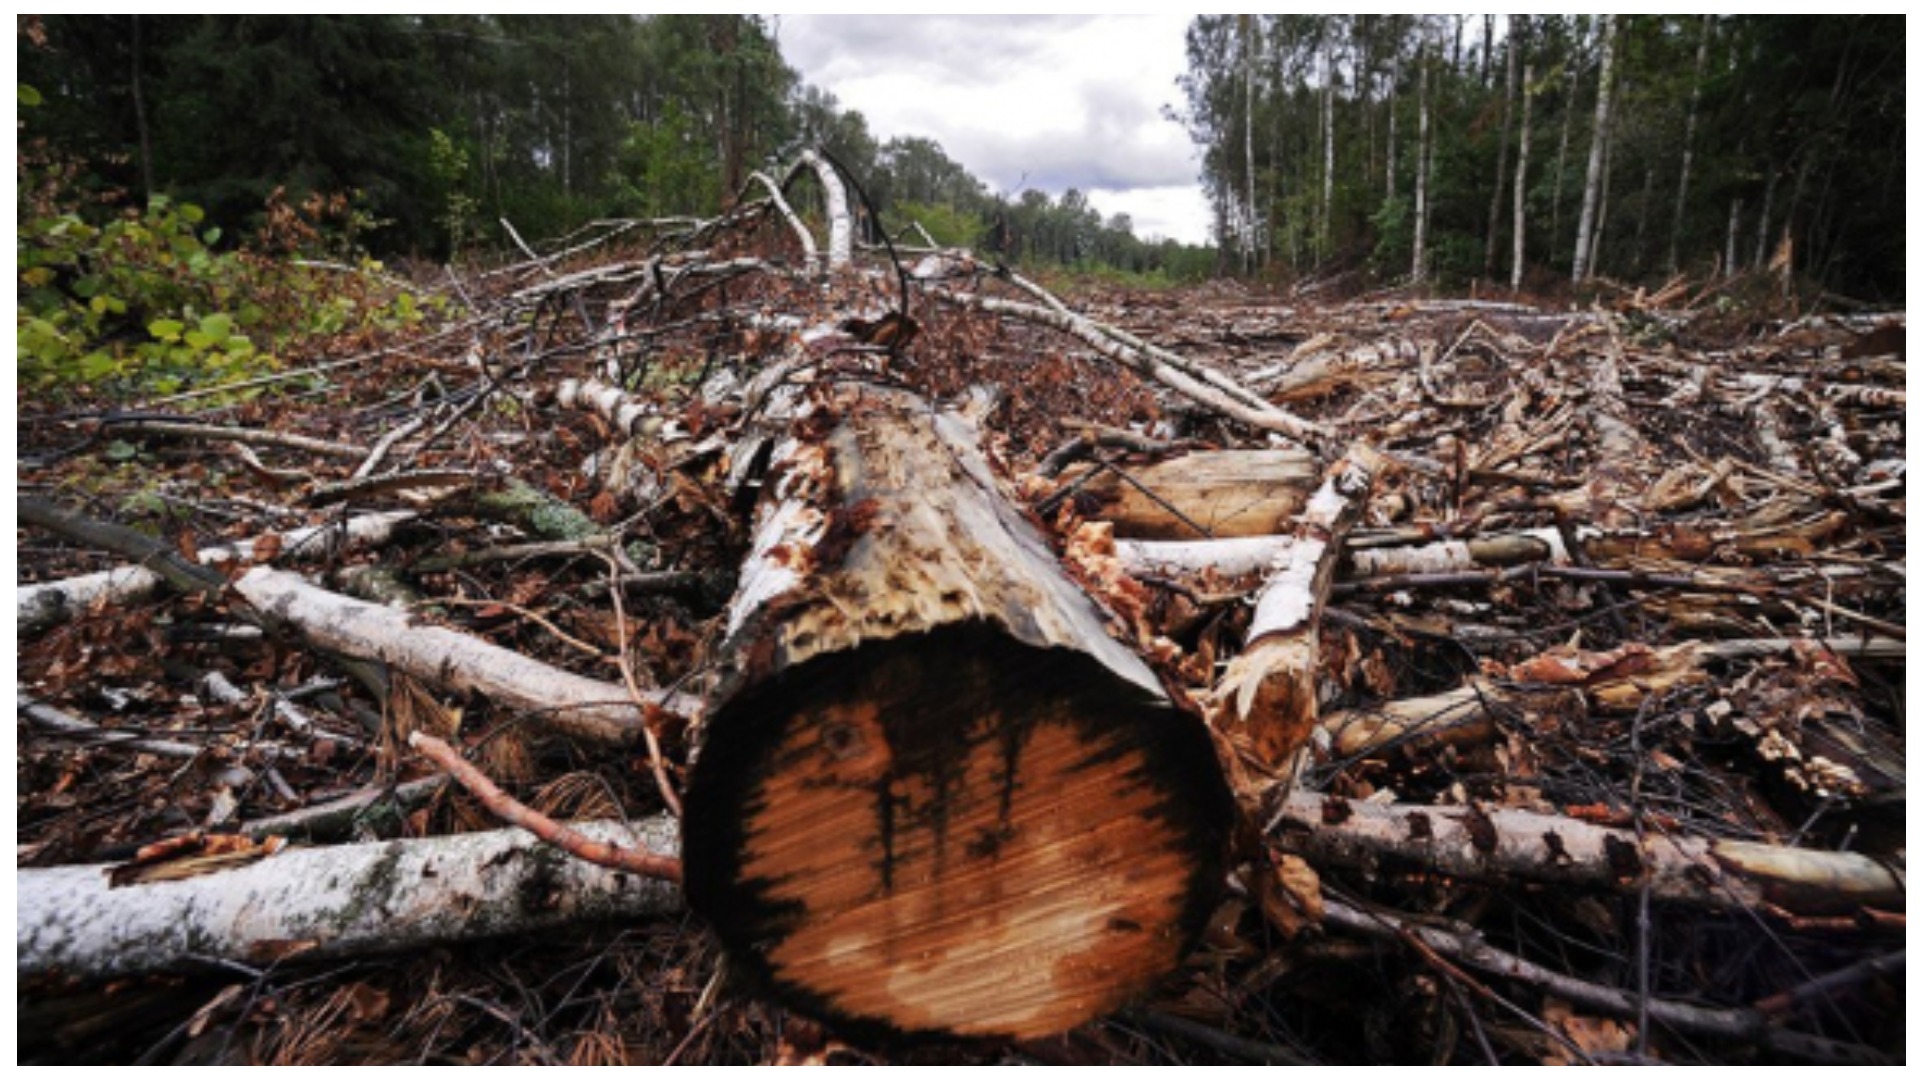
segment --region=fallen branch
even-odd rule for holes
[[[99,604],[116,605],[140,602],[155,594],[165,582],[160,575],[142,566],[129,565],[58,581],[21,586],[17,593],[17,629],[22,636],[41,632]],[[272,559],[328,557],[342,551],[350,542],[376,546],[387,542],[399,525],[414,519],[413,513],[401,511],[361,515],[345,522],[312,526],[198,550],[196,560],[203,565],[252,560],[271,546],[278,546]]]
[[[277,815],[241,823],[237,830],[242,835],[258,841],[273,835],[312,841],[332,841],[350,838],[361,823],[381,816],[384,811],[396,818],[421,805],[446,786],[448,777],[437,775],[395,786],[378,785],[337,799]]]
[[[417,729],[409,734],[408,744],[427,757],[483,803],[497,817],[582,860],[611,869],[628,871],[677,884],[683,879],[680,859],[592,839],[513,799],[443,740]]]
[[[358,460],[367,456],[368,448],[281,431],[231,427],[138,416],[124,419],[110,418],[102,424],[118,432],[135,432],[179,438],[191,438],[228,441],[251,445],[281,447],[321,456]]]
[[[1047,326],[1079,339],[1100,354],[1166,386],[1200,404],[1254,427],[1307,443],[1324,442],[1333,436],[1329,429],[1272,406],[1253,393],[1217,371],[1158,350],[1149,352],[1116,338],[1109,329],[1071,312],[974,294],[954,293],[948,298],[958,304]]]
[[[82,741],[85,745],[115,747],[172,758],[190,760],[200,757],[204,748],[195,745],[149,737],[144,734],[101,727],[45,704],[25,691],[16,689],[16,707],[18,713],[40,728]]]
[[[506,706],[536,713],[539,721],[564,734],[595,742],[625,745],[640,740],[644,724],[642,703],[635,702],[624,687],[569,673],[456,631],[421,623],[409,615],[319,589],[293,574],[257,567],[233,583],[235,590],[258,610],[299,631],[315,646],[356,656],[381,660],[413,675],[465,692],[478,692]],[[644,702],[681,717],[698,715],[698,702],[684,695],[660,693]]]
[[[1714,909],[1777,910],[1797,914],[1851,913],[1865,907],[1904,911],[1904,872],[1863,854],[1827,852],[1742,841],[1653,834],[1637,840],[1632,830],[1608,828],[1567,817],[1515,810],[1371,804],[1298,791],[1291,793],[1267,831],[1285,848],[1320,865],[1376,867],[1392,861],[1425,872],[1468,878],[1510,878],[1636,894],[1644,887],[1655,901]]]
[[[516,828],[438,838],[285,850],[277,855],[213,875],[111,888],[106,865],[17,870],[17,969],[21,976],[56,973],[85,978],[109,978],[144,972],[187,969],[226,960],[261,967],[293,956],[331,958],[414,949],[433,944],[533,932],[595,920],[630,919],[678,912],[680,892],[667,882],[584,863]],[[664,853],[675,849],[678,831],[671,820],[653,819],[633,825],[599,821],[574,827],[590,839]]]

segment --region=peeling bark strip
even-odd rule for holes
[[[1209,718],[1214,727],[1241,742],[1259,764],[1278,771],[1307,740],[1318,723],[1317,668],[1317,632],[1345,537],[1359,517],[1381,462],[1378,453],[1362,442],[1334,465],[1297,520],[1294,536],[1274,557],[1247,632],[1248,647],[1230,663],[1212,695]]]
[[[226,960],[262,967],[295,954],[320,958],[414,949],[435,943],[535,931],[593,919],[631,918],[676,912],[681,901],[672,884],[581,862],[517,829],[427,839],[293,849],[232,870],[183,880],[110,888],[107,865],[17,870],[17,961],[21,976],[51,973],[102,979]],[[675,842],[671,819],[655,819],[632,826],[600,821],[575,828],[595,840],[670,854]]]
[[[591,741],[624,745],[640,739],[643,726],[642,708],[624,687],[575,675],[461,633],[422,622],[407,614],[319,589],[293,574],[257,567],[233,583],[234,590],[261,611],[298,629],[312,644],[325,649],[386,662],[420,678],[466,692],[478,692],[504,705],[537,713],[536,719],[556,731]],[[680,716],[697,715],[697,703],[680,695],[657,695],[644,702]]]
[[[703,731],[685,802],[688,901],[713,923],[735,958],[773,993],[852,1032],[1028,1038],[1054,1034],[1121,1006],[1175,967],[1217,898],[1231,804],[1209,741],[1197,721],[1176,709],[1146,665],[1107,634],[1102,616],[1003,492],[966,421],[898,391],[844,385],[822,396],[774,453],[755,541],[729,616],[728,669]]]
[[[1848,914],[1865,907],[1904,911],[1904,873],[1863,854],[1811,850],[1731,840],[1650,834],[1640,841],[1631,830],[1603,827],[1571,818],[1512,810],[1477,810],[1466,807],[1383,806],[1294,791],[1268,831],[1286,849],[1324,866],[1378,866],[1397,862],[1410,868],[1468,878],[1506,877],[1634,893],[1644,884],[1656,901],[1720,909],[1764,910],[1771,907],[1797,915]]]

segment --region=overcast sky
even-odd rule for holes
[[[1164,107],[1184,104],[1175,80],[1184,70],[1184,31],[1188,16],[782,16],[776,18],[782,54],[807,82],[835,94],[842,107],[860,111],[877,141],[913,134],[934,139],[956,161],[1001,193],[1037,188],[1055,196],[1077,186],[1103,215],[1128,212],[1140,237],[1165,236],[1195,244],[1206,243],[1210,216],[1198,183],[1197,149],[1180,125],[1163,117]]]

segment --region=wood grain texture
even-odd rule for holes
[[[722,694],[707,715],[688,792],[685,854],[689,902],[715,925],[735,962],[765,990],[850,1032],[881,1036],[1042,1037],[1124,1006],[1176,966],[1218,897],[1230,804],[1211,745],[1197,717],[1174,706],[1144,663],[1105,632],[1103,614],[1060,569],[1047,545],[1005,497],[965,423],[902,396],[864,391],[825,403],[834,420],[776,452],[760,531],[732,613]]]

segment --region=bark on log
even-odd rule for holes
[[[403,950],[435,943],[535,931],[593,919],[626,919],[674,912],[681,898],[672,884],[581,862],[517,829],[426,839],[288,850],[241,867],[203,876],[113,888],[106,865],[17,870],[17,961],[20,976],[53,973],[98,979],[228,960],[261,967],[292,955],[324,958]],[[669,818],[628,825],[603,821],[575,827],[595,839],[672,854],[675,829]]]
[[[1230,802],[1210,742],[1197,719],[1175,708],[1145,664],[1106,633],[1102,616],[1003,492],[966,421],[899,392],[844,384],[821,398],[774,452],[754,545],[731,608],[723,683],[708,713],[686,798],[685,876],[690,904],[712,922],[736,959],[768,991],[851,1032],[1024,1038],[1054,1034],[1121,1006],[1171,969],[1201,929],[1221,884]]]
[[[1861,853],[1820,851],[1725,839],[1649,834],[1638,840],[1632,830],[1603,827],[1565,817],[1513,810],[1374,804],[1341,800],[1314,793],[1293,792],[1268,831],[1288,850],[1320,865],[1379,867],[1396,863],[1415,870],[1469,878],[1507,877],[1631,893],[1645,886],[1654,900],[1719,909],[1763,910],[1771,907],[1799,915],[1848,914],[1865,907],[1904,911],[1904,871]]]
[[[1212,726],[1242,742],[1255,761],[1272,772],[1282,770],[1318,724],[1317,649],[1318,623],[1329,593],[1345,535],[1357,521],[1381,461],[1374,450],[1362,442],[1334,465],[1298,520],[1291,543],[1275,557],[1247,632],[1248,647],[1233,659],[1214,690],[1209,710]]]
[[[1414,574],[1446,573],[1540,562],[1562,565],[1569,561],[1559,529],[1547,528],[1461,540],[1444,540],[1415,545],[1348,546],[1338,580],[1349,581]],[[1118,540],[1115,553],[1130,570],[1166,576],[1197,573],[1207,569],[1231,578],[1268,569],[1275,558],[1293,542],[1289,535],[1235,537],[1208,541]]]
[[[317,647],[389,663],[415,676],[463,691],[478,692],[505,705],[534,712],[540,722],[565,734],[596,742],[624,745],[640,739],[644,724],[642,708],[624,687],[575,675],[459,632],[421,622],[411,615],[316,588],[294,574],[257,567],[233,583],[236,591],[257,609],[297,629]],[[681,716],[697,716],[699,703],[681,695],[656,694],[644,702]]]
[[[1296,449],[1244,451],[1200,451],[1142,466],[1124,466],[1126,478],[1104,469],[1080,486],[1080,494],[1102,505],[1084,515],[1114,522],[1116,536],[1147,539],[1199,540],[1193,526],[1198,525],[1214,538],[1248,537],[1287,532],[1292,517],[1305,506],[1318,474],[1312,454]],[[1071,483],[1077,474],[1070,469],[1065,478]]]
[[[98,603],[117,604],[136,603],[155,594],[165,582],[161,575],[141,565],[123,565],[99,572],[56,581],[21,586],[17,593],[17,630],[22,636],[43,632]],[[393,511],[358,516],[345,522],[293,529],[279,537],[276,560],[292,558],[317,559],[332,556],[354,542],[377,546],[386,542],[398,526],[416,517],[411,511]],[[221,546],[201,548],[196,559],[203,566],[254,559],[258,538]]]

